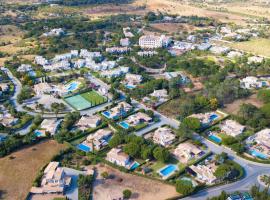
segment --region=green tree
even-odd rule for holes
[[[168,161],[170,157],[170,153],[167,149],[160,147],[156,147],[153,151],[153,155],[156,160],[157,158],[157,160],[162,162],[166,162]]]
[[[131,190],[127,189],[126,188],[123,192],[123,198],[125,199],[129,199],[130,198],[132,194]]]
[[[136,157],[140,155],[140,146],[134,142],[130,142],[132,143],[127,143],[129,144],[125,145],[124,150],[124,152],[128,154],[128,155],[132,157]]]
[[[230,165],[226,164],[223,164],[219,165],[215,172],[214,171],[214,175],[219,179],[222,180],[226,178],[228,176],[232,169]]]
[[[176,191],[181,194],[184,195],[188,195],[192,193],[193,191],[194,193],[195,188],[193,186],[191,181],[183,180],[177,180],[176,183]]]

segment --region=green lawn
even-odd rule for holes
[[[106,98],[100,95],[97,92],[93,91],[89,91],[91,92],[87,92],[80,95],[88,101],[91,102],[92,105],[98,105],[106,102],[107,100]]]

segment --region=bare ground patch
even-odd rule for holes
[[[59,144],[55,141],[51,140],[46,141],[42,142],[33,146],[25,148],[0,159],[0,187],[2,194],[3,192],[2,198],[6,200],[16,200],[25,199],[28,193],[37,174],[42,167],[50,161],[52,157],[60,151],[60,150],[65,148],[65,145]],[[13,159],[10,158],[13,157]]]
[[[224,108],[225,112],[227,112],[233,114],[237,114],[237,112],[238,112],[241,105],[245,103],[246,104],[251,104],[259,108],[263,106],[263,102],[261,102],[261,101],[257,99],[257,94],[254,94],[249,97],[244,99],[240,99],[233,102],[229,104],[226,104],[225,106],[225,110]]]
[[[94,194],[93,199],[98,200],[110,199],[122,197],[122,191],[126,189],[130,189],[134,195],[129,199],[144,200],[162,200],[179,195],[176,191],[174,186],[169,185],[156,181],[148,179],[134,175],[124,173],[117,170],[111,167],[107,166],[98,165],[97,170],[98,174],[97,179],[94,184]],[[106,170],[110,174],[114,174],[114,178],[105,180],[99,175]]]

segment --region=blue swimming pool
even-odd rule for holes
[[[101,113],[105,116],[105,117],[110,118],[110,112],[109,111],[105,111]]]
[[[163,177],[167,177],[174,173],[177,169],[177,166],[175,165],[170,164],[160,170],[159,172]]]
[[[44,136],[42,135],[44,134],[40,131],[37,130],[34,132],[35,136],[40,137]]]
[[[133,89],[137,87],[133,85],[132,85],[126,85],[124,86],[128,89]]]
[[[129,129],[129,124],[127,122],[123,121],[121,122],[119,122],[119,124],[122,128],[127,129]]]
[[[211,122],[219,118],[220,117],[216,114],[212,114],[211,116],[210,114],[209,121]]]
[[[208,136],[209,139],[217,143],[221,143],[222,141],[222,139],[214,135],[212,135]]]
[[[250,150],[249,152],[252,156],[262,159],[266,159],[269,157],[264,154],[260,152],[253,149],[254,150]]]
[[[140,164],[138,162],[134,162],[132,166],[131,165],[130,170],[134,170],[138,167],[139,167]]]
[[[91,150],[91,148],[87,146],[82,143],[80,144],[79,144],[75,147],[78,149],[85,152],[90,152]]]
[[[66,88],[69,92],[71,92],[77,89],[79,84],[80,83],[74,82],[72,82],[68,84]]]

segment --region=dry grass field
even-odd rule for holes
[[[242,50],[248,52],[253,53],[257,55],[261,55],[263,56],[270,57],[270,39],[265,39],[259,38],[261,39],[254,39],[249,41],[243,42],[237,42],[228,44],[230,47]]]
[[[126,189],[130,189],[133,193],[130,199],[135,200],[133,199],[140,200],[162,200],[170,198],[176,196],[180,196],[176,191],[174,186],[168,185],[160,182],[129,174],[121,172],[111,167],[107,166],[102,166],[98,165],[97,168],[98,176],[94,184],[93,199],[98,200],[113,199],[117,199],[122,196],[122,191]],[[104,171],[108,172],[110,175],[114,175],[114,178],[105,180],[99,175]]]
[[[259,108],[263,106],[263,102],[262,102],[257,98],[257,94],[254,94],[249,97],[244,99],[235,100],[235,101],[229,104],[225,105],[225,107],[224,111],[231,114],[237,114],[239,110],[241,105],[245,103],[246,104],[251,104]]]
[[[29,147],[23,149],[13,153],[10,155],[0,159],[0,188],[2,195],[0,199],[11,200],[20,200],[25,199],[39,170],[50,161],[50,159],[62,149],[66,147],[65,145],[59,144],[55,141],[51,140],[47,140],[36,145]],[[10,158],[13,157],[13,159]]]

